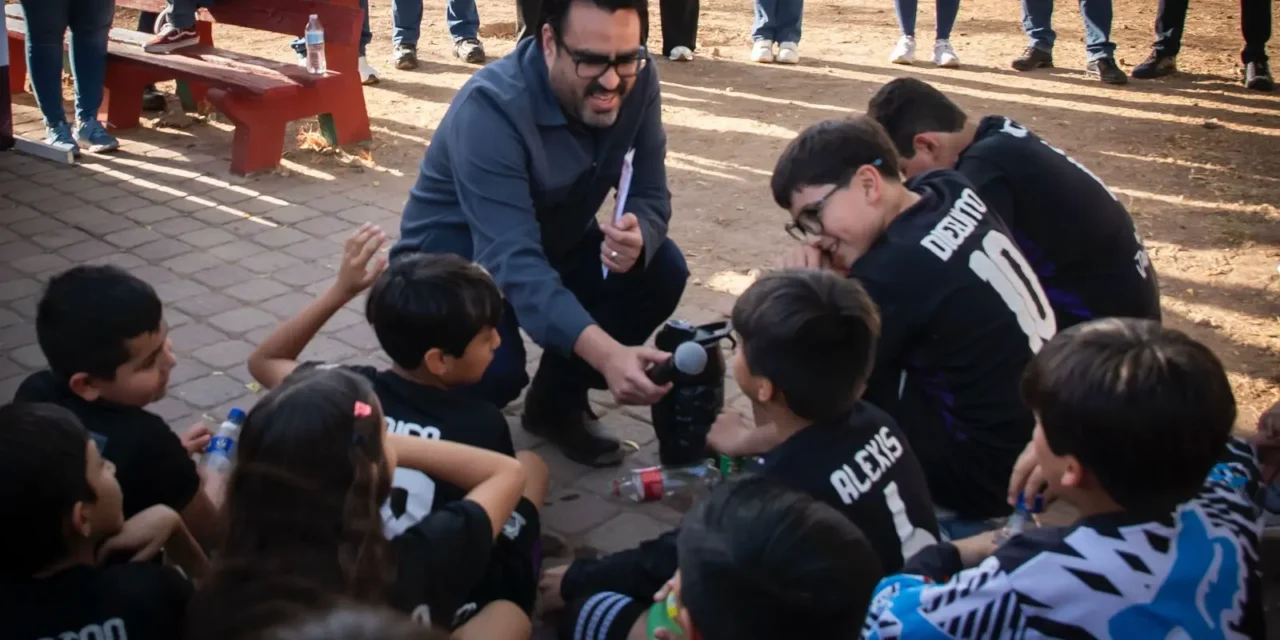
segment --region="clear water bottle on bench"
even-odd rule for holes
[[[306,68],[309,73],[317,75],[324,75],[327,71],[327,65],[324,44],[324,31],[317,14],[311,14],[304,35],[306,58]]]

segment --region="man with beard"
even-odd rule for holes
[[[529,381],[520,328],[545,349],[524,405],[523,427],[558,444],[568,458],[597,467],[618,464],[623,457],[618,440],[601,432],[589,413],[587,389],[607,387],[620,403],[640,405],[655,403],[668,389],[648,380],[645,370],[668,356],[640,345],[675,310],[689,273],[680,249],[666,236],[671,204],[665,173],[666,136],[662,125],[658,76],[641,42],[641,14],[647,10],[645,0],[566,0],[551,8],[538,38],[525,39],[510,55],[476,73],[459,91],[432,139],[404,212],[396,255],[414,251],[454,253],[477,262],[490,272],[508,300],[499,328],[502,344],[475,391],[501,408],[514,400]],[[615,186],[625,195],[623,214],[598,225],[595,215]]]

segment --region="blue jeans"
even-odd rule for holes
[[[935,39],[942,40],[949,38],[958,14],[959,0],[936,0],[936,26]],[[895,12],[902,34],[914,37],[915,31],[918,0],[895,0],[894,4]]]
[[[401,45],[416,47],[419,39],[423,8],[423,0],[393,0],[393,45]],[[454,41],[478,37],[479,17],[475,0],[446,0],[446,17],[449,31]]]
[[[754,22],[752,34],[753,41],[768,40],[776,42],[799,42],[801,37],[801,25],[803,14],[803,0],[754,0]]]
[[[114,2],[110,0],[22,0],[21,5],[25,15],[26,57],[33,91],[47,127],[67,123],[62,103],[63,35],[70,29],[70,58],[74,84],[76,117],[79,122],[95,121],[103,99],[108,35],[114,15]]]
[[[558,264],[553,264],[563,283],[578,299],[600,327],[613,338],[624,345],[641,345],[674,311],[683,293],[689,274],[687,264],[679,247],[670,238],[661,245],[647,264],[638,264],[625,274],[610,274],[607,279],[602,278],[599,248],[604,236],[595,226]],[[529,380],[526,370],[526,353],[515,314],[508,303],[499,329],[502,342],[483,378],[472,390],[498,407],[503,407],[516,399]],[[551,375],[566,402],[580,404],[589,388],[605,388],[604,378],[580,358],[567,356],[547,350],[539,364],[545,375]]]
[[[1112,0],[1078,0],[1085,28],[1086,51],[1090,61],[1114,56],[1115,44],[1109,40],[1112,20]],[[1023,28],[1031,46],[1046,52],[1051,52],[1057,35],[1051,27],[1051,22],[1054,0],[1022,0]]]
[[[360,0],[359,6],[364,12],[364,16],[363,21],[358,55],[362,57],[366,56],[366,50],[368,43],[372,41],[372,36],[370,22],[368,0]],[[306,55],[305,39],[301,38],[296,38],[290,45],[297,55],[302,56]]]

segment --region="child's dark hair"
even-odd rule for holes
[[[412,621],[402,614],[390,610],[346,605],[281,626],[265,634],[262,640],[447,640],[448,636],[436,630],[424,627]]]
[[[854,406],[870,373],[880,329],[878,309],[858,281],[822,271],[791,269],[769,273],[751,285],[737,300],[732,311],[732,325],[741,338],[746,364],[751,373],[768,379],[782,395],[788,408],[799,417],[814,421],[835,419]]]
[[[1230,384],[1219,360],[1208,348],[1180,332],[1150,320],[1110,318],[1081,324],[1059,333],[1032,360],[1022,382],[1023,399],[1036,413],[1050,449],[1058,456],[1074,455],[1117,503],[1129,510],[1164,510],[1193,497],[1220,456],[1236,418],[1236,408]]]
[[[189,632],[200,638],[239,637],[344,601],[379,604],[394,578],[378,507],[389,494],[391,477],[383,446],[383,425],[373,392],[367,380],[338,368],[297,371],[260,400],[245,419],[236,448],[236,465],[229,480],[223,517],[225,532],[212,573],[190,608]]]
[[[426,353],[433,347],[455,357],[461,356],[471,341],[484,329],[498,327],[505,305],[499,290],[489,274],[480,267],[454,254],[411,254],[395,260],[373,286],[367,297],[366,318],[373,327],[383,349],[394,363],[413,371],[421,367]]]
[[[694,625],[706,640],[735,640],[743,638],[791,638],[811,640],[842,640],[858,637],[874,587],[884,575],[877,555],[859,528],[829,506],[808,495],[785,488],[767,477],[748,477],[719,487],[684,518],[678,538],[678,560],[681,578],[680,596]]]
[[[86,373],[98,379],[113,380],[118,367],[129,360],[127,341],[141,335],[158,331],[162,321],[162,304],[155,291],[149,284],[114,266],[78,266],[51,278],[38,305],[36,324],[38,342],[51,370],[61,378],[68,379],[76,373]]]
[[[917,134],[929,132],[957,132],[963,128],[967,120],[966,114],[953,102],[933,86],[916,78],[899,77],[881,87],[868,103],[867,115],[881,124],[901,156],[908,159],[914,156],[914,139]]]
[[[794,191],[805,187],[840,183],[864,165],[873,165],[886,180],[900,181],[901,173],[897,155],[884,129],[872,119],[862,116],[849,119],[823,121],[810,126],[788,144],[778,159],[771,180],[771,187],[775,201],[781,208],[790,209]]]
[[[51,404],[17,403],[0,407],[0,522],[5,523],[6,539],[0,550],[0,578],[26,579],[65,556],[67,552],[65,525],[68,516],[77,502],[94,501],[96,497],[86,475],[88,433],[75,416],[67,409]]]

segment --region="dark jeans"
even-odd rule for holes
[[[360,0],[359,5],[364,12],[358,55],[363,58],[366,54],[367,45],[372,41],[372,36],[370,24],[368,0]],[[296,38],[290,46],[298,56],[306,57],[305,38]]]
[[[69,50],[75,89],[75,108],[78,122],[95,121],[103,99],[108,35],[114,15],[114,2],[110,0],[21,0],[25,18],[26,56],[33,91],[47,127],[66,123],[62,100],[63,43],[66,31],[70,29],[71,34]]]
[[[754,19],[752,35],[753,41],[768,40],[780,43],[785,42],[799,42],[801,35],[801,25],[803,14],[803,0],[754,0]]]
[[[643,344],[661,323],[673,313],[683,293],[688,276],[688,267],[679,247],[668,238],[657,251],[648,264],[635,266],[630,272],[602,278],[599,249],[604,235],[593,227],[586,237],[561,260],[553,264],[565,286],[573,293],[602,329],[620,343],[631,346]],[[526,353],[514,312],[508,303],[499,330],[502,343],[482,380],[474,387],[475,391],[498,407],[504,407],[516,398],[529,381],[526,371]],[[582,405],[588,388],[605,388],[604,377],[579,358],[548,351],[544,352],[539,367],[555,384],[558,394],[566,403]]]
[[[674,47],[683,46],[693,51],[696,47],[696,41],[700,8],[700,0],[659,0],[660,12],[662,24],[662,55],[669,56]],[[545,17],[542,0],[517,0],[517,10],[518,40],[530,36],[536,36]],[[641,38],[643,44],[648,47],[649,17],[647,12],[640,15],[642,32]]]
[[[393,20],[393,45],[402,45],[416,47],[420,36],[423,8],[423,0],[392,0]],[[446,0],[445,4],[448,29],[454,41],[477,38],[479,22],[478,11],[475,0]]]
[[[1265,49],[1267,43],[1271,35],[1271,0],[1240,0],[1241,28],[1245,44],[1241,54],[1242,62],[1246,64],[1253,62],[1266,62],[1268,58]],[[1188,8],[1189,0],[1160,0],[1155,26],[1156,34],[1156,41],[1153,48],[1156,53],[1166,56],[1175,56],[1179,54]]]
[[[949,39],[950,35],[958,14],[959,6],[959,0],[936,0],[936,27],[935,38],[939,40]],[[895,0],[894,4],[895,12],[902,34],[915,37],[915,30],[918,4],[917,0]]]
[[[1113,13],[1112,0],[1078,0],[1085,28],[1086,51],[1090,61],[1114,56],[1115,44],[1109,40]],[[1022,0],[1023,27],[1032,47],[1051,53],[1057,35],[1051,27],[1051,22],[1054,0]]]

